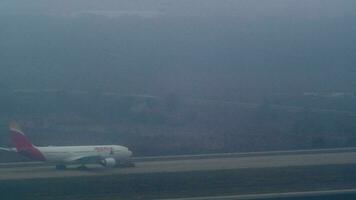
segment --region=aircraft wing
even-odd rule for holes
[[[96,162],[100,162],[102,158],[103,157],[101,157],[97,155],[84,155],[82,156],[78,156],[69,158],[67,161],[70,162],[76,162],[85,163]]]

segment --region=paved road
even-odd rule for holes
[[[89,166],[92,170],[84,171],[80,171],[75,169],[71,169],[64,171],[58,171],[54,169],[54,166],[43,165],[27,166],[12,166],[0,168],[0,180],[32,179],[39,178],[64,177],[81,176],[94,176],[120,174],[156,173],[157,172],[175,172],[198,171],[233,169],[260,168],[286,167],[293,166],[307,166],[320,165],[343,164],[356,164],[356,151],[352,149],[348,151],[337,151],[319,152],[317,151],[313,153],[309,152],[300,152],[296,154],[254,154],[237,157],[210,157],[195,159],[191,158],[174,160],[174,159],[163,160],[141,161],[136,161],[136,167],[132,168],[124,168],[106,169],[99,166]]]
[[[356,189],[345,189],[343,190],[333,190],[311,191],[298,192],[276,193],[259,194],[237,195],[216,196],[198,197],[179,198],[163,199],[159,199],[162,200],[248,200],[269,199],[275,199],[277,198],[281,200],[286,199],[291,199],[289,198],[297,199],[301,198],[305,199],[309,199],[312,197],[319,197],[322,199],[331,199],[331,197],[336,197],[332,199],[344,199],[342,198],[338,198],[338,197],[346,195],[352,195],[354,198],[356,194]]]

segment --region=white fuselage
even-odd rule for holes
[[[100,160],[108,158],[112,158],[118,161],[123,160],[127,160],[133,153],[127,148],[123,146],[115,145],[97,145],[95,146],[58,146],[40,147],[36,147],[43,155],[46,161],[50,162],[61,163],[69,163],[73,162],[74,163],[81,162],[83,163],[96,162]]]

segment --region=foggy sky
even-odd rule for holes
[[[221,87],[228,92],[243,90],[245,91],[332,90],[350,91],[355,89],[356,37],[356,2],[352,0],[181,0],[127,0],[123,1],[111,0],[70,0],[58,1],[36,0],[0,1],[0,64],[2,69],[0,85],[2,89],[15,88],[96,88],[104,90],[123,90],[128,93],[156,93],[160,91],[183,93],[212,92],[221,92]],[[123,11],[124,15],[114,15],[118,11]]]
[[[111,11],[138,10],[142,11],[146,10],[157,10],[161,9],[166,11],[166,14],[200,16],[234,16],[257,17],[263,16],[300,17],[308,17],[315,18],[324,17],[328,18],[344,16],[355,15],[356,2],[351,0],[268,0],[264,1],[256,0],[119,0],[104,0],[100,1],[96,0],[68,0],[58,1],[36,0],[19,0],[15,1],[7,0],[0,1],[0,14],[44,14],[57,15],[68,14],[80,11],[96,10],[101,11]]]

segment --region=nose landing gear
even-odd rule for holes
[[[123,168],[128,168],[135,167],[135,163],[132,161],[128,160],[126,161],[122,161],[117,164],[116,167]]]

